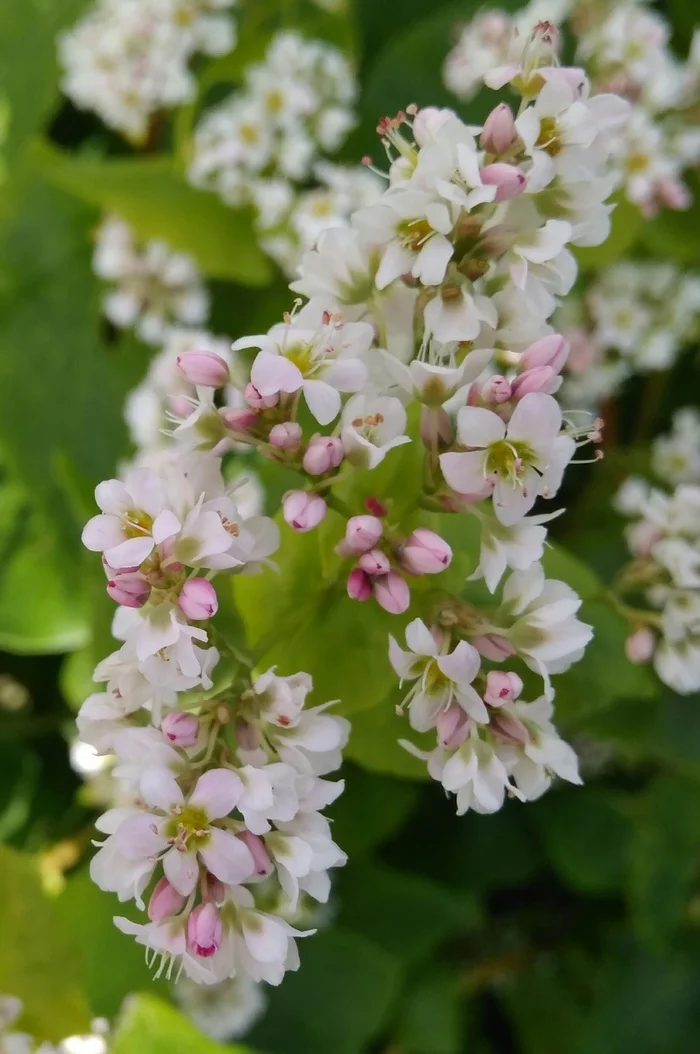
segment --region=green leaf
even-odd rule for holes
[[[686,912],[700,862],[700,787],[688,781],[662,776],[653,781],[640,796],[638,815],[632,847],[632,863],[629,893],[634,925],[641,938],[653,946],[662,948],[680,925]]]
[[[419,738],[408,726],[405,719],[398,716],[395,709],[404,693],[395,689],[392,694],[369,709],[364,709],[352,714],[350,739],[345,752],[346,757],[373,772],[406,779],[425,780],[429,778],[425,762],[413,756],[398,743],[403,738],[418,742]]]
[[[600,246],[586,247],[576,247],[574,251],[582,271],[594,270],[611,265],[630,250],[644,228],[645,222],[640,209],[624,197],[621,191],[611,199],[615,205],[611,218],[611,230],[607,239]]]
[[[300,946],[301,968],[297,973],[289,973],[279,988],[269,990],[269,1009],[261,1023],[254,1028],[249,1038],[250,1045],[271,1054],[356,1054],[366,1050],[366,1045],[384,1026],[398,990],[399,970],[395,960],[372,941],[357,934],[335,929],[315,936]],[[132,1054],[124,1050],[114,1054]]]
[[[91,1014],[80,984],[81,974],[79,955],[63,927],[56,906],[44,895],[34,858],[0,846],[0,992],[20,997],[25,1007],[19,1026],[40,1040],[58,1041],[69,1034],[88,1031]]]
[[[588,895],[607,893],[620,888],[625,878],[629,859],[632,829],[623,799],[602,788],[559,788],[532,806],[530,818],[538,828],[551,863],[561,877],[572,889]]]
[[[409,988],[402,1001],[396,1038],[399,1049],[407,1054],[460,1054],[462,1043],[464,998],[459,988],[459,978],[445,970],[439,970],[422,976]]]
[[[700,225],[700,181],[695,173],[689,173],[687,179],[692,198],[690,209],[679,211],[664,209],[654,218],[645,222],[643,229],[643,243],[652,255],[666,259],[670,258],[679,264],[695,265],[697,258],[697,231]]]
[[[142,239],[161,238],[174,248],[192,255],[206,275],[216,278],[233,280],[247,286],[265,286],[273,277],[273,268],[259,247],[250,210],[231,210],[215,194],[197,190],[189,185],[171,158],[165,157],[98,160],[76,159],[44,143],[38,143],[32,153],[33,159],[47,179],[60,188],[91,204],[118,215],[128,222]]]
[[[520,971],[515,979],[505,985],[502,994],[518,1042],[517,1049],[521,1054],[561,1054],[565,1051],[577,1049],[575,1044],[582,1022],[586,1019],[578,995],[562,968],[563,963],[543,957],[542,960],[527,964],[526,968]]]
[[[151,995],[141,994],[129,1000],[110,1044],[110,1054],[227,1054],[251,1054],[250,1048],[238,1044],[222,1045],[206,1037],[182,1014],[167,1003]]]
[[[417,796],[417,788],[408,783],[384,778],[354,766],[345,766],[342,774],[345,779],[345,788],[343,793],[331,807],[329,815],[333,822],[333,838],[353,860],[386,841],[400,828],[415,804]]]

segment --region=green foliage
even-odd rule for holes
[[[328,811],[333,823],[333,838],[351,858],[355,858],[368,852],[383,843],[396,832],[415,806],[418,795],[417,788],[410,784],[381,777],[355,766],[346,766],[343,771],[345,786],[344,792]]]
[[[399,1014],[399,1024],[396,1037],[400,1049],[408,1054],[461,1054],[463,1006],[458,977],[446,970],[439,970],[426,975],[421,975],[406,992]]]
[[[248,1047],[237,1044],[224,1046],[203,1036],[185,1016],[166,1003],[150,995],[139,995],[130,999],[122,1016],[110,1047],[111,1054],[225,1054],[251,1054]]]
[[[644,222],[641,211],[619,193],[612,199],[615,206],[611,219],[611,229],[609,237],[599,246],[591,247],[577,247],[575,253],[580,267],[583,272],[609,266],[629,251],[639,236]]]

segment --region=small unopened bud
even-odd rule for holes
[[[278,449],[294,449],[299,446],[302,435],[302,430],[300,425],[295,422],[285,422],[276,425],[270,430],[269,437],[269,442]]]
[[[370,580],[367,574],[363,569],[356,567],[350,572],[347,582],[347,592],[349,597],[354,600],[360,601],[364,601],[368,600],[372,593],[372,588]]]
[[[186,936],[188,949],[194,954],[203,958],[208,958],[214,955],[219,950],[223,937],[223,925],[218,911],[214,903],[209,902],[198,905],[190,914],[187,923]]]
[[[419,528],[413,531],[401,548],[400,552],[402,565],[413,574],[434,574],[442,571],[449,566],[452,559],[452,549],[437,533],[424,528]]]
[[[526,727],[520,719],[513,714],[501,711],[496,711],[491,714],[489,730],[493,732],[497,738],[506,743],[524,745],[529,742],[529,734]]]
[[[558,374],[548,366],[539,366],[524,372],[515,377],[511,385],[512,399],[519,400],[529,393],[549,393],[558,383]]]
[[[506,377],[499,375],[493,375],[482,385],[480,393],[481,399],[485,402],[499,404],[507,402],[511,399],[511,384]]]
[[[248,848],[252,856],[256,875],[261,878],[269,875],[273,869],[273,864],[264,842],[260,837],[247,830],[236,835]]]
[[[344,455],[344,450],[342,442],[338,437],[330,436],[316,436],[310,442],[303,459],[303,469],[311,475],[321,475],[340,465]]]
[[[502,671],[490,671],[487,676],[486,689],[483,700],[492,706],[500,706],[507,702],[517,699],[521,694],[523,687],[522,679],[515,673]]]
[[[326,502],[319,496],[314,493],[296,490],[288,492],[283,498],[282,507],[284,519],[293,529],[303,533],[314,529],[325,517],[327,510]]]
[[[124,607],[141,608],[147,601],[151,591],[151,587],[144,577],[138,573],[120,574],[108,580],[106,589],[109,596],[117,603]]]
[[[495,185],[497,189],[495,201],[504,201],[515,197],[524,191],[527,183],[527,178],[525,174],[519,167],[501,162],[496,162],[481,169],[481,181],[487,185]]]
[[[410,605],[410,588],[402,576],[396,572],[392,571],[374,580],[373,585],[373,594],[379,605],[391,614],[402,614]]]
[[[244,720],[239,718],[236,722],[236,741],[239,748],[246,751],[252,751],[257,749],[260,745],[260,738],[256,728]]]
[[[506,638],[498,634],[487,634],[472,638],[470,642],[478,650],[482,657],[495,661],[502,661],[510,657],[515,654],[515,650]]]
[[[202,892],[202,899],[206,902],[211,902],[215,904],[222,904],[226,898],[226,887],[222,881],[208,871],[204,877]]]
[[[412,128],[414,140],[420,148],[434,141],[437,134],[444,125],[455,116],[454,111],[447,109],[441,109],[434,107],[424,107],[417,111],[414,119]]]
[[[630,635],[625,642],[625,653],[630,662],[637,664],[643,664],[649,661],[653,656],[656,646],[656,639],[654,633],[647,627],[642,627]]]
[[[244,391],[244,397],[249,406],[257,410],[268,409],[276,406],[279,401],[279,393],[275,393],[264,397],[253,384],[249,382]]]
[[[211,582],[203,578],[193,578],[186,581],[183,585],[177,602],[180,609],[187,618],[196,621],[205,620],[215,615],[218,608],[218,601],[215,589]]]
[[[197,743],[199,728],[199,721],[194,715],[183,712],[171,712],[164,717],[161,723],[161,729],[168,740],[178,746],[183,747],[191,747]]]
[[[469,735],[471,726],[471,721],[460,705],[452,704],[447,709],[441,710],[436,719],[437,732],[440,745],[446,749],[455,749],[465,742]]]
[[[548,366],[556,373],[561,372],[568,358],[570,349],[569,344],[562,335],[554,333],[544,337],[529,345],[521,355],[517,369],[520,374],[537,367]]]
[[[177,358],[177,366],[188,382],[196,386],[219,388],[224,386],[228,383],[230,374],[228,365],[222,357],[212,352],[200,352],[194,351],[181,353]]]
[[[421,410],[420,431],[421,438],[425,446],[431,449],[436,441],[440,441],[446,444],[450,444],[452,437],[452,427],[449,416],[442,407],[431,407],[423,406]]]
[[[147,912],[149,919],[153,922],[158,922],[165,918],[175,915],[182,910],[186,902],[187,898],[176,891],[167,879],[163,877],[158,882],[154,888],[147,906]]]
[[[382,536],[383,532],[383,523],[378,517],[367,515],[352,516],[348,521],[346,526],[345,543],[350,552],[361,553],[374,548]]]
[[[374,549],[362,554],[358,561],[358,567],[362,569],[366,574],[375,576],[386,574],[392,569],[388,558],[380,549]]]
[[[245,433],[255,426],[258,420],[258,415],[256,411],[249,407],[224,407],[219,410],[219,414],[228,430],[239,433]]]
[[[480,145],[486,152],[496,155],[505,154],[517,140],[518,135],[512,110],[507,104],[501,103],[492,110],[484,124],[480,139]]]

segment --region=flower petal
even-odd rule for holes
[[[236,806],[243,792],[243,783],[237,774],[228,769],[218,768],[207,771],[200,776],[194,789],[189,799],[188,804],[202,807],[210,820],[226,817]]]
[[[163,857],[163,869],[166,877],[177,892],[186,897],[190,895],[196,886],[199,876],[199,865],[196,854],[192,852],[183,852],[174,846]]]
[[[210,829],[208,844],[200,850],[200,854],[208,870],[221,881],[230,885],[237,885],[251,877],[255,872],[255,864],[251,853],[247,846],[241,840],[231,833],[217,828]]]

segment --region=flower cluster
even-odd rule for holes
[[[29,1034],[15,1030],[16,1023],[21,1016],[23,1008],[22,1001],[14,996],[0,994],[0,1051],[4,1054],[106,1054],[107,1044],[105,1037],[106,1029],[106,1021],[99,1019],[92,1023],[92,1032],[88,1035],[69,1036],[55,1045],[47,1042],[39,1043]]]
[[[235,44],[235,26],[227,10],[236,0],[97,0],[79,22],[59,38],[59,58],[64,70],[62,90],[79,108],[96,112],[104,122],[138,144],[146,139],[151,119],[159,111],[181,105],[196,97],[196,81],[188,66],[194,54],[221,55],[231,51]]]
[[[193,185],[215,190],[226,203],[236,206],[253,204],[264,248],[291,274],[302,250],[312,246],[321,230],[333,225],[347,225],[351,212],[378,195],[377,179],[361,168],[332,165],[321,159],[337,150],[354,123],[355,77],[344,54],[323,41],[305,39],[293,30],[275,35],[262,62],[247,68],[243,87],[204,116],[195,130],[189,176]],[[312,179],[319,185],[314,190],[301,190]]]
[[[197,326],[207,319],[209,311],[209,296],[196,264],[188,255],[174,251],[162,241],[154,240],[139,245],[132,228],[118,217],[108,215],[97,230],[93,266],[98,277],[115,285],[104,297],[103,308],[106,317],[118,328],[134,328],[141,339],[150,344],[162,343],[172,325]]]
[[[631,661],[642,663],[652,661],[659,678],[681,695],[700,691],[700,420],[693,410],[682,410],[675,416],[673,433],[658,439],[653,454],[653,464],[658,477],[674,489],[656,487],[639,477],[628,477],[616,496],[616,505],[619,512],[635,521],[627,528],[626,538],[634,559],[621,573],[615,585],[619,595],[638,599],[642,607],[622,607],[630,622],[631,632],[627,642],[627,654]]]
[[[547,18],[568,19],[576,41],[576,56],[598,91],[612,91],[625,97],[632,103],[627,120],[612,143],[613,165],[627,197],[650,216],[661,207],[684,209],[690,203],[690,193],[682,178],[684,170],[696,164],[700,158],[700,131],[686,123],[691,107],[698,101],[697,53],[699,49],[695,41],[686,65],[676,59],[669,45],[670,28],[662,16],[641,0],[631,0],[614,5],[605,0],[587,0],[583,3],[559,0],[553,10],[547,9]],[[535,1],[514,15],[495,8],[481,13],[463,28],[457,44],[446,60],[444,74],[446,85],[460,98],[469,99],[485,84],[497,87],[504,72],[512,68],[522,47],[521,38],[538,20],[540,5]]]
[[[633,374],[664,370],[672,366],[682,348],[695,337],[700,319],[700,277],[692,273],[685,273],[672,263],[623,260],[605,269],[590,283],[581,297],[570,297],[557,315],[556,321],[571,345],[563,394],[569,405],[595,405],[613,393]]]

